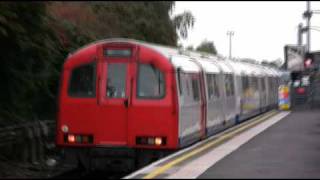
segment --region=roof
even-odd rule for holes
[[[73,53],[76,53],[89,47],[94,45],[98,45],[103,43],[114,42],[125,42],[135,44],[149,48],[154,50],[158,52],[169,59],[174,67],[177,69],[181,69],[187,72],[197,72],[201,71],[200,66],[208,73],[217,73],[221,72],[226,73],[233,73],[238,75],[242,74],[249,75],[259,75],[279,76],[281,75],[281,71],[277,69],[268,67],[261,65],[257,64],[253,64],[246,62],[232,60],[228,59],[224,59],[220,57],[208,54],[191,51],[185,51],[174,47],[164,46],[156,44],[130,39],[122,38],[112,38],[94,42],[83,47]]]

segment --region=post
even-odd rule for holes
[[[298,42],[297,43],[300,47],[302,44],[302,37],[303,29],[302,31],[303,26],[302,23],[299,23],[298,28]]]
[[[312,14],[310,8],[310,1],[307,1],[307,9],[306,13],[307,29],[307,52],[310,52],[310,21]]]
[[[234,32],[232,31],[228,31],[227,34],[229,37],[229,59],[231,59],[232,55],[231,57],[232,47],[232,37],[234,34]]]

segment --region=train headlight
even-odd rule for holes
[[[155,145],[159,146],[162,145],[162,138],[160,137],[156,137],[155,140]]]
[[[66,133],[70,130],[69,129],[67,125],[63,125],[61,128],[62,132]]]
[[[145,137],[136,137],[136,144],[139,145],[149,145],[162,146],[166,145],[166,137],[149,137],[143,136]]]
[[[71,134],[69,134],[68,137],[68,141],[69,143],[73,143],[77,140],[76,139],[75,135]]]

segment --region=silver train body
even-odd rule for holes
[[[207,137],[234,125],[271,109],[277,108],[278,100],[278,88],[282,81],[282,76],[284,72],[278,69],[257,64],[228,59],[197,52],[183,51],[171,48],[148,44],[167,57],[175,67],[176,71],[176,80],[179,91],[178,95],[179,109],[179,142],[181,147],[187,146],[203,138],[200,132],[204,124]]]

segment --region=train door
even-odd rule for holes
[[[98,104],[99,108],[97,112],[98,114],[99,124],[96,125],[100,131],[98,131],[100,139],[98,143],[116,146],[120,146],[127,145],[128,106],[131,98],[132,85],[131,81],[132,77],[135,72],[135,58],[133,54],[133,48],[124,46],[109,45],[100,49],[100,70]]]

